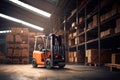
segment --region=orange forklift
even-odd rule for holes
[[[50,34],[49,36],[39,35],[40,36],[35,36],[35,42],[33,54],[32,66],[35,68],[36,67],[39,65],[43,65],[44,66],[48,69],[53,68],[51,67],[58,66],[60,68],[64,68],[65,64],[65,53],[64,48],[62,44],[62,36],[60,35]]]

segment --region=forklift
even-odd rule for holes
[[[35,36],[35,41],[33,55],[32,65],[34,68],[38,66],[39,65],[45,66],[47,69],[50,69],[54,67],[54,66],[58,66],[60,68],[64,68],[65,66],[65,53],[64,46],[62,44],[62,36],[60,35],[50,34],[49,36],[41,35]]]

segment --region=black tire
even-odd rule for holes
[[[64,68],[66,66],[64,65],[60,66],[58,67],[60,68]]]
[[[32,63],[33,68],[36,68],[37,66],[36,60],[34,59],[33,58]]]
[[[48,57],[48,60],[47,58],[45,62],[45,66],[47,69],[51,69],[52,67],[51,61]]]

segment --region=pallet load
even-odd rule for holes
[[[101,32],[101,38],[103,38],[103,37],[111,35],[115,33],[115,30],[112,28],[109,29],[105,31]]]
[[[7,57],[10,62],[12,61],[13,64],[17,64],[22,63],[21,60],[22,59],[24,59],[24,57],[23,58],[22,55],[23,54],[22,50],[25,49],[27,50],[27,54],[26,52],[24,56],[25,56],[29,59],[28,54],[29,56],[29,44],[28,40],[29,38],[28,33],[29,35],[29,29],[27,28],[11,28],[11,33],[7,34],[6,38],[7,46],[7,50],[8,54],[7,52]],[[29,63],[28,61],[27,63]]]
[[[86,52],[86,59],[87,59],[86,63],[90,65],[94,65],[95,66],[99,64],[99,58],[98,49],[88,49]],[[100,60],[100,65],[104,65],[104,64],[112,62],[111,61],[111,52],[109,50],[105,49],[101,49],[100,57],[101,55]]]
[[[95,65],[98,64],[98,50],[96,49],[90,49],[86,50],[86,63],[91,65]]]
[[[112,64],[120,64],[120,59],[119,61],[120,57],[120,54],[118,53],[113,53],[111,57],[112,58],[111,61]]]
[[[77,54],[77,52],[74,52],[75,62],[76,63],[84,63],[84,57],[85,57],[83,52],[79,50]]]
[[[84,56],[82,52],[81,51],[77,52],[75,51],[71,51],[73,52],[69,52],[68,59],[70,60],[67,60],[71,63],[83,63],[84,61]]]

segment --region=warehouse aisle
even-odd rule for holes
[[[120,79],[120,75],[119,77],[120,72],[111,72],[107,70],[103,69],[105,68],[92,67],[81,65],[68,65],[63,69],[54,68],[50,70],[43,68],[45,67],[32,68],[32,66],[30,65],[6,65],[8,66],[4,65],[0,65],[0,80],[114,80],[112,79],[118,80]]]

